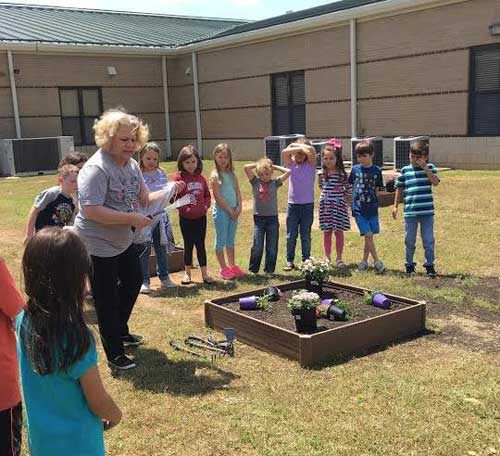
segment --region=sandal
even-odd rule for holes
[[[191,277],[188,275],[186,273],[181,281],[182,286],[183,285],[187,285],[191,284]]]
[[[346,268],[346,266],[344,262],[342,261],[344,260],[337,260],[336,263],[336,268],[341,269],[342,269],[342,270]]]
[[[211,285],[215,283],[215,281],[212,277],[208,276],[203,278],[203,282],[208,285]]]

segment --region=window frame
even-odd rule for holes
[[[469,55],[469,86],[468,109],[468,126],[467,130],[468,136],[475,137],[493,137],[500,136],[500,120],[498,130],[494,133],[476,133],[474,130],[474,103],[476,94],[484,93],[488,93],[488,91],[480,92],[475,91],[476,69],[475,61],[476,63],[475,54],[476,52],[490,49],[497,51],[500,58],[500,43],[490,44],[481,46],[477,46],[470,48]],[[497,93],[500,98],[500,87],[499,89],[490,91],[490,93]],[[500,119],[500,110],[498,113]],[[500,69],[499,71],[499,79],[500,77]]]
[[[100,113],[95,116],[96,119],[102,114],[103,108],[102,87],[96,86],[62,86],[58,87],[59,101],[61,124],[62,133],[64,136],[64,130],[63,119],[68,118],[74,118],[78,117],[78,121],[80,132],[81,141],[77,143],[73,134],[74,146],[94,146],[95,142],[94,135],[91,136],[90,142],[88,142],[86,137],[85,122],[85,118],[95,117],[93,116],[89,116],[84,114],[83,91],[88,90],[97,90],[99,107]],[[64,116],[62,112],[62,104],[61,93],[64,91],[71,91],[76,89],[77,93],[79,116]]]
[[[306,135],[306,91],[305,70],[294,70],[294,71],[275,73],[270,75],[271,83],[271,98],[272,136],[299,133]],[[287,81],[287,103],[286,107],[288,115],[288,123],[290,128],[292,128],[294,123],[294,108],[303,107],[304,111],[304,131],[302,132],[293,131],[286,133],[277,133],[276,114],[278,106],[276,100],[276,81],[278,77],[282,77],[285,76]],[[304,91],[304,101],[300,104],[294,104],[292,78],[296,75],[301,75],[303,79]],[[281,106],[282,110],[285,106]]]

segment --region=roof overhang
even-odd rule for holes
[[[470,0],[387,0],[381,2],[335,12],[251,31],[202,41],[195,43],[174,48],[162,47],[102,45],[58,43],[28,42],[0,42],[0,49],[25,52],[95,54],[107,54],[145,56],[176,56],[193,52],[210,51],[219,48],[233,47],[253,42],[263,41],[284,36],[304,33],[317,29],[346,25],[351,20],[365,20],[425,9],[434,6],[441,6],[449,4],[463,3]]]

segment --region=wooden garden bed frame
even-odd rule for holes
[[[224,304],[236,301],[241,297],[262,294],[265,288],[261,288],[220,298],[205,301],[205,324],[212,329],[221,330],[229,327],[234,328],[236,339],[260,349],[298,361],[302,367],[307,368],[336,357],[343,357],[365,353],[375,348],[417,335],[425,329],[426,302],[384,293],[391,301],[407,304],[404,308],[382,313],[378,316],[346,324],[337,328],[328,329],[311,335],[297,333],[268,323],[251,316],[251,312],[242,313],[229,309]],[[369,289],[329,281],[325,289],[342,290],[362,294]],[[305,288],[305,281],[301,280],[277,285],[282,290]]]

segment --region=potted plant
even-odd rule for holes
[[[272,311],[272,306],[271,302],[272,300],[272,296],[267,294],[262,295],[264,296],[250,296],[239,298],[240,310],[255,310]]]
[[[320,298],[318,294],[307,290],[300,290],[292,296],[288,301],[288,307],[291,311],[292,315],[294,316],[297,332],[302,333],[313,332],[317,329],[316,316],[316,307],[320,302]]]
[[[330,275],[332,271],[332,269],[329,261],[318,259],[311,257],[303,262],[299,267],[300,271],[306,282],[306,289],[309,291],[321,294],[323,290],[323,285]]]
[[[379,308],[385,309],[389,309],[391,304],[390,300],[382,293],[378,291],[368,291],[364,293],[364,300],[367,305],[372,305]]]
[[[330,320],[341,321],[346,321],[352,319],[352,310],[349,304],[337,298],[329,298],[327,299],[323,299],[317,307],[316,312],[317,318],[325,318]]]

